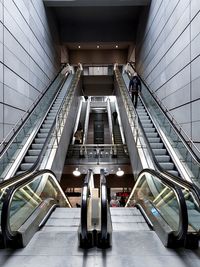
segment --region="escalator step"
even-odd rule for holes
[[[158,133],[156,132],[151,132],[149,133],[150,132],[146,133],[146,136],[149,138],[154,138],[158,137]]]
[[[35,138],[34,141],[34,143],[39,144],[44,144],[44,143],[46,139],[47,138]]]
[[[159,162],[167,162],[165,163],[170,162],[170,156],[166,155],[158,155],[160,156],[156,156],[156,160]]]
[[[39,132],[44,133],[48,133],[49,131],[49,129],[45,128],[40,128]]]
[[[161,162],[160,165],[163,169],[168,170],[174,170],[174,166],[175,167],[173,163],[167,162],[168,163]]]
[[[33,163],[23,163],[20,165],[20,169],[23,171],[29,170],[33,165]]]
[[[42,127],[43,129],[47,129],[50,130],[51,126],[51,124],[43,124]]]
[[[180,176],[179,175],[178,171],[174,170],[169,170],[168,172],[176,176]]]
[[[160,137],[153,138],[151,137],[149,138],[148,139],[149,143],[160,143],[161,141]]]
[[[25,156],[24,162],[27,163],[34,163],[37,159],[39,157],[35,156]]]
[[[146,132],[147,127],[148,128],[154,128],[153,124],[151,123],[147,124],[143,124],[143,127]]]
[[[150,128],[143,129],[145,130],[145,133],[155,132],[156,131],[154,127]]]
[[[38,156],[40,154],[41,150],[37,149],[39,150],[34,149],[36,150],[30,149],[28,151],[28,155],[33,156]]]
[[[166,155],[167,154],[167,150],[165,149],[152,149],[155,156],[156,155]]]
[[[143,119],[140,120],[143,125],[146,124],[151,123],[151,120],[147,118]]]
[[[43,145],[44,144],[32,144],[31,146],[34,150],[37,149],[42,149]]]
[[[46,138],[48,136],[48,132],[43,132],[45,133],[38,133],[37,136],[39,138]]]
[[[151,148],[154,149],[158,149],[163,148],[163,143],[150,143]]]

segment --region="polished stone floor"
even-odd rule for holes
[[[163,266],[182,267],[200,267],[200,250],[194,251],[183,249],[174,250],[165,248],[155,233],[149,229],[141,215],[135,209],[117,208],[112,208],[111,210],[113,225],[113,233],[112,248],[104,250],[96,248],[85,250],[79,248],[78,243],[77,231],[80,219],[80,209],[60,209],[58,208],[51,216],[44,228],[40,231],[36,233],[26,248],[15,250],[5,249],[0,251],[0,266],[3,267],[112,267],[159,267]]]

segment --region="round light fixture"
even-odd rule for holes
[[[73,172],[73,175],[77,177],[81,175],[81,173],[78,169],[77,167]]]
[[[124,175],[124,171],[122,170],[120,169],[122,168],[118,168],[117,172],[116,173],[117,176],[123,176]]]

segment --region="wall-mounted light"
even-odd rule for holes
[[[80,49],[81,47],[79,44],[78,48]]]
[[[97,45],[97,49],[98,48],[101,46]]]
[[[81,175],[81,173],[77,167],[73,172],[73,175],[77,177]]]
[[[124,171],[122,170],[120,169],[122,168],[118,168],[117,172],[116,173],[117,176],[123,176],[124,175]]]
[[[117,48],[118,48],[118,45],[114,46]]]

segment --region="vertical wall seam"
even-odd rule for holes
[[[191,12],[191,0],[190,1],[190,7],[189,12],[190,26],[189,30],[190,36],[190,68],[189,66],[190,74],[190,87],[189,85],[190,93],[190,137],[193,141],[193,137],[192,124],[193,126],[192,120],[193,116],[192,115],[192,104],[193,106],[192,99],[192,53],[191,49],[192,43],[192,33],[191,26],[192,28]]]
[[[2,85],[3,89],[2,96],[3,102],[2,100],[3,104],[2,109],[3,109],[2,112],[3,113],[2,116],[3,129],[2,132],[2,141],[5,137],[5,94],[4,89],[5,91],[5,87],[4,83],[5,85],[4,70],[4,62],[5,64],[4,55],[4,44],[5,46],[4,39],[4,0],[2,0],[2,16],[3,32],[2,41],[3,45],[3,49],[2,54],[3,52],[3,57],[2,62],[3,60],[2,69],[3,73],[2,78],[3,79],[2,83],[3,83]]]

